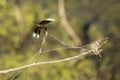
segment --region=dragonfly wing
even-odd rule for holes
[[[55,20],[56,19],[48,18],[44,20],[39,23],[40,25],[44,25],[49,23]]]

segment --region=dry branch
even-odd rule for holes
[[[30,67],[37,66],[37,65],[50,64],[62,62],[72,60],[80,57],[81,56],[85,55],[92,52],[92,53],[96,55],[100,55],[100,53],[102,50],[101,46],[102,47],[108,40],[108,36],[107,38],[104,38],[96,41],[88,45],[86,45],[82,47],[68,47],[64,49],[74,48],[72,49],[76,48],[75,49],[77,48],[83,50],[83,53],[77,55],[72,57],[70,57],[63,59],[51,61],[43,62],[39,62],[25,65],[20,67],[3,70],[0,70],[0,74],[3,74],[15,71],[23,69]],[[46,52],[50,52],[50,50],[49,51],[43,51]],[[51,50],[52,51],[56,50],[58,49],[53,49],[55,50]]]
[[[0,74],[7,73],[19,70],[26,68],[35,66],[40,65],[47,64],[51,64],[61,62],[67,61],[78,58],[79,57],[83,55],[85,55],[89,53],[90,52],[85,52],[87,53],[80,54],[76,56],[71,57],[63,59],[52,61],[42,62],[34,63],[23,66],[16,68],[9,69],[5,70],[1,70],[0,73]]]

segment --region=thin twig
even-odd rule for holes
[[[67,61],[78,58],[81,56],[85,55],[91,52],[92,51],[89,51],[84,53],[71,57],[70,57],[63,59],[51,61],[43,62],[39,62],[30,64],[23,66],[15,68],[14,68],[3,70],[0,71],[0,74],[4,74],[5,72],[5,74],[11,72],[23,69],[30,67],[37,66],[37,65],[50,64],[62,62]]]
[[[14,80],[16,76],[20,74],[22,71],[18,71],[17,73],[10,78],[10,80]]]
[[[37,62],[39,56],[42,52],[44,46],[48,33],[49,32],[45,31],[45,35],[43,37],[42,43],[40,48],[36,54],[35,57],[35,62]]]
[[[51,37],[63,45],[67,47],[71,47],[71,46],[62,41],[54,36],[55,35],[49,34]]]

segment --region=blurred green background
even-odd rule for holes
[[[98,56],[88,54],[88,55],[80,57],[79,59],[71,60],[71,61],[53,64],[41,65],[33,67],[27,69],[23,69],[21,73],[16,76],[13,80],[120,80],[120,58],[119,60],[120,54],[120,33],[119,35],[120,29],[120,0],[64,0],[65,8],[66,12],[66,16],[73,29],[83,43],[83,45],[96,40],[102,37],[109,35],[110,39],[108,43],[104,46],[102,54],[103,57],[101,58]],[[40,39],[36,39],[32,38],[32,35],[33,21],[39,21],[49,17],[53,18],[57,18],[56,19],[56,21],[51,23],[47,25],[48,27],[48,32],[49,34],[46,41],[44,48],[44,50],[48,50],[57,48],[61,47],[65,47],[62,45],[52,37],[49,35],[53,35],[58,39],[64,42],[69,45],[73,46],[76,44],[75,43],[68,33],[67,33],[65,28],[60,24],[60,18],[55,17],[59,17],[58,2],[58,0],[0,0],[0,70],[1,70],[22,66],[28,64],[28,63],[35,54],[40,47],[41,45],[42,37],[42,33]],[[79,54],[80,53],[76,50],[71,50],[67,49],[69,50],[59,50],[41,54],[38,61],[47,61],[61,59]],[[9,80],[19,71],[15,71],[5,74],[0,74],[0,80]]]

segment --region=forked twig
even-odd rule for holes
[[[38,58],[40,54],[41,54],[46,40],[48,33],[46,29],[45,34],[43,37],[40,49],[39,49],[37,53],[36,51],[36,54],[30,59],[28,63],[29,63],[34,59],[35,59],[35,63],[37,63]],[[19,71],[14,75],[13,76],[10,80],[12,80],[23,71]]]
[[[82,51],[84,52],[82,53],[72,57],[70,57],[63,59],[51,61],[43,62],[39,62],[25,65],[20,67],[14,68],[3,70],[0,71],[0,74],[4,74],[15,71],[27,68],[39,65],[48,64],[50,64],[62,62],[71,60],[81,57],[79,56],[83,56],[87,54],[92,52],[92,53],[96,55],[100,55],[100,53],[102,50],[101,46],[102,47],[108,40],[108,36],[107,38],[104,38],[96,41],[88,45],[84,46],[83,45],[83,49],[86,49]],[[75,48],[73,47],[67,47],[70,48]],[[79,48],[81,49],[81,47],[76,47]],[[94,48],[93,46],[94,44]],[[50,52],[49,50],[48,52]]]

